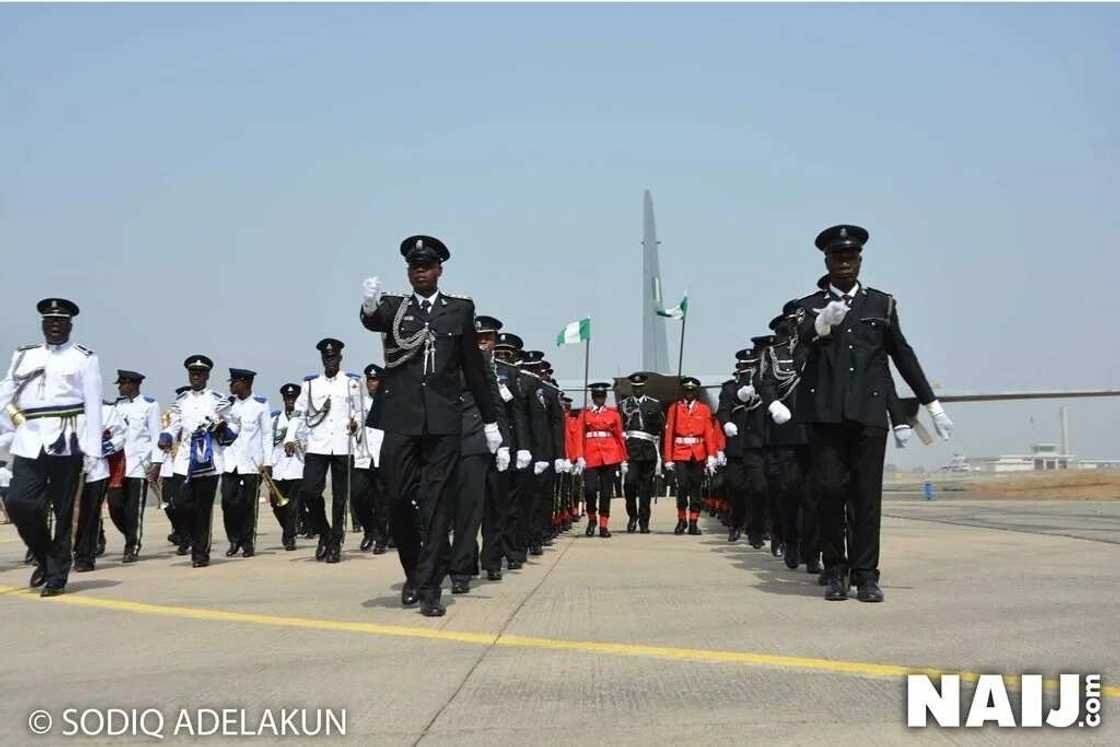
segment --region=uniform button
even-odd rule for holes
[[[848,346],[850,350],[854,349],[852,345],[850,345]]]
[[[850,372],[854,372],[854,368],[852,367],[850,367],[849,370]]]

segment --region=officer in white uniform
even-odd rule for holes
[[[276,495],[270,491],[270,504],[282,531],[283,548],[288,551],[295,550],[296,526],[301,510],[300,488],[304,471],[304,455],[307,444],[306,424],[300,426],[295,439],[296,445],[291,456],[285,451],[284,440],[295,411],[295,406],[301,387],[293,382],[281,386],[280,392],[284,405],[283,409],[274,411],[271,417],[272,477],[279,491],[288,502],[281,506]]]
[[[252,557],[255,553],[261,473],[271,469],[272,459],[271,428],[271,411],[266,397],[252,395],[252,385],[257,373],[248,369],[230,368],[230,387],[232,402],[228,417],[237,426],[238,436],[225,452],[222,485],[222,502],[223,518],[229,545],[226,556],[231,557],[240,550],[244,558]]]
[[[111,459],[121,454],[125,444],[125,428],[114,403],[104,402],[102,406],[103,429],[101,454],[97,456],[85,456],[83,460],[84,484],[77,509],[78,519],[75,533],[73,571],[86,572],[94,570],[95,559],[104,552],[104,537],[102,529],[102,507],[113,476],[110,464]],[[79,416],[79,425],[83,418]]]
[[[38,303],[45,343],[22,346],[15,351],[9,370],[0,384],[0,431],[15,430],[10,451],[13,457],[13,476],[7,503],[8,514],[38,564],[31,578],[31,587],[45,586],[43,596],[62,594],[71,568],[71,534],[74,503],[80,487],[84,454],[101,455],[102,415],[102,384],[99,360],[92,350],[71,342],[72,320],[80,312],[77,304],[62,298],[46,298]],[[47,515],[52,506],[55,518],[53,536],[47,525]],[[83,426],[79,428],[78,416],[85,414]]]
[[[158,466],[159,489],[162,507],[172,527],[172,531],[167,538],[170,543],[177,546],[176,554],[182,556],[190,553],[191,541],[191,528],[183,521],[186,514],[178,509],[177,498],[184,478],[174,474],[175,457],[182,439],[176,437],[170,450],[166,452],[157,444],[162,462],[153,466]],[[176,388],[175,395],[177,397],[190,390],[190,386],[186,385]],[[161,427],[165,422],[170,423],[170,409],[161,415]]]
[[[352,456],[355,452],[354,435],[358,430],[359,419],[363,417],[361,380],[356,374],[340,372],[344,343],[334,338],[325,338],[317,344],[324,370],[322,374],[305,377],[285,439],[285,452],[294,454],[297,435],[302,427],[309,429],[301,491],[303,500],[307,502],[313,524],[319,535],[315,559],[333,563],[339,562],[346,521]],[[332,521],[327,523],[323,494],[328,466],[331,472],[332,500]]]
[[[219,476],[223,472],[225,447],[236,437],[236,428],[226,420],[231,405],[228,398],[208,387],[209,375],[214,363],[205,355],[191,355],[184,362],[191,388],[178,396],[170,411],[170,424],[159,433],[159,448],[169,453],[177,438],[181,439],[174,461],[174,475],[182,479],[176,498],[176,512],[190,532],[192,563],[193,568],[208,567],[210,559],[212,510]]]
[[[124,430],[123,459],[123,475],[118,488],[115,479],[108,489],[108,506],[111,520],[126,539],[122,563],[132,563],[138,560],[142,542],[143,520],[149,476],[157,477],[164,454],[156,444],[160,431],[160,416],[159,403],[153,398],[141,394],[140,387],[145,377],[136,371],[118,370],[116,383],[120,397],[115,402],[115,414]]]

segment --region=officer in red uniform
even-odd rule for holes
[[[617,410],[606,405],[607,392],[612,388],[612,384],[599,382],[590,385],[592,404],[581,413],[582,438],[576,441],[577,470],[584,474],[584,493],[588,520],[585,536],[593,536],[598,513],[599,536],[605,538],[610,537],[609,528],[610,504],[614,472],[620,465],[624,475],[628,467],[626,447],[623,438],[622,420]]]
[[[565,435],[565,460],[569,466],[562,478],[563,489],[562,495],[567,498],[565,523],[569,529],[571,523],[577,521],[582,515],[579,510],[580,498],[576,491],[575,471],[574,466],[578,458],[579,443],[582,439],[580,413],[572,410],[572,399],[565,394],[560,397],[565,415],[564,425]]]
[[[686,377],[681,380],[682,400],[676,402],[670,407],[664,437],[665,468],[676,472],[678,488],[677,498],[678,522],[673,533],[680,535],[687,530],[690,535],[702,535],[697,523],[701,512],[701,498],[700,489],[705,468],[713,472],[717,460],[716,440],[710,408],[696,399],[701,384],[695,377]]]

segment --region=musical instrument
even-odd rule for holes
[[[278,507],[284,507],[290,502],[288,498],[283,495],[276,483],[268,472],[263,471],[259,465],[253,464],[261,476],[265,484],[276,497],[276,502]]]

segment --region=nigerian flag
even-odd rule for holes
[[[676,306],[668,309],[660,308],[656,310],[658,316],[682,320],[686,317],[688,305],[687,290],[680,303]]]
[[[591,322],[589,317],[580,320],[574,321],[566,325],[556,337],[556,345],[575,344],[591,341]]]

